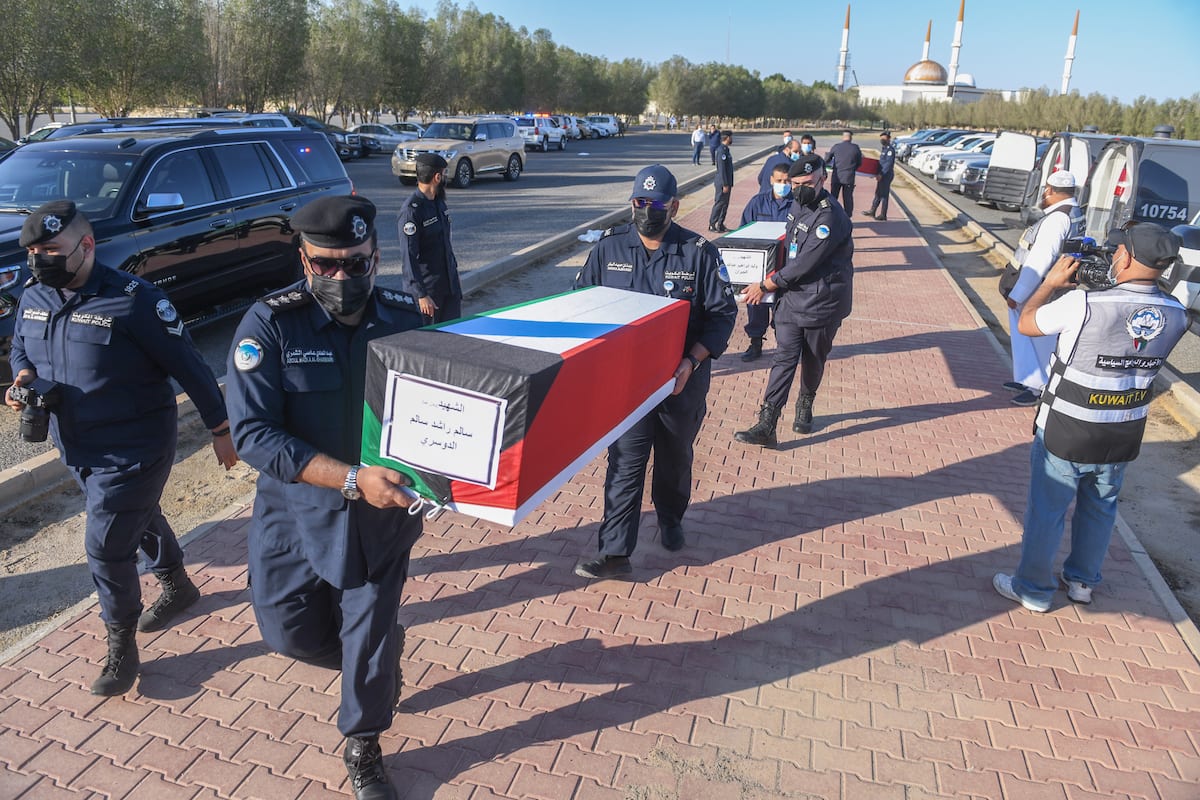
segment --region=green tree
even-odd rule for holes
[[[640,60],[636,59],[626,59],[616,63],[606,63],[605,76],[607,98],[598,102],[594,107],[622,115],[635,116],[642,113],[647,108],[649,86],[655,75],[655,70]]]
[[[524,74],[524,96],[520,106],[524,109],[547,113],[554,111],[558,105],[560,65],[557,45],[553,41],[550,31],[543,28],[535,31],[524,44],[525,56],[521,61]]]
[[[233,104],[250,112],[261,112],[268,103],[284,103],[297,95],[303,85],[305,56],[309,40],[310,17],[307,0],[225,0],[219,11],[222,18],[220,52],[224,53],[219,63],[218,85],[209,89],[217,105]]]
[[[64,36],[75,16],[71,11],[71,3],[52,0],[28,0],[9,4],[0,16],[0,118],[15,138],[22,134],[20,119],[24,118],[24,134],[31,131],[35,116],[49,105],[53,91],[62,87],[68,75],[73,35]]]

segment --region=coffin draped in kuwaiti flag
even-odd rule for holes
[[[387,466],[407,474],[421,497],[465,514],[511,526],[517,523],[670,393],[683,350],[690,304],[668,298],[601,287],[591,287],[439,325],[401,333],[371,342],[367,365],[362,454],[363,464]]]

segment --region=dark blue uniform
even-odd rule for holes
[[[793,201],[784,240],[787,256],[784,266],[770,276],[782,291],[777,293],[774,319],[777,347],[765,397],[766,403],[782,408],[786,402],[797,366],[801,369],[800,395],[815,395],[822,379],[826,360],[841,322],[851,311],[852,299],[853,255],[852,224],[841,207],[823,190],[814,203],[807,206]]]
[[[717,151],[721,144],[721,136],[720,131],[712,131],[707,137],[710,154],[713,166],[717,163],[716,154],[717,156]]]
[[[781,199],[775,196],[769,184],[767,190],[754,196],[745,207],[741,219],[742,226],[758,221],[786,221],[792,204],[791,196]],[[744,330],[749,337],[760,339],[764,337],[770,321],[770,303],[746,304],[748,320]]]
[[[142,609],[136,557],[140,547],[155,573],[172,572],[183,565],[183,553],[158,504],[174,459],[177,437],[177,404],[170,378],[175,378],[194,402],[205,424],[211,429],[221,424],[227,416],[219,388],[164,292],[140,278],[95,263],[86,283],[76,291],[62,291],[37,284],[26,289],[19,302],[10,362],[15,375],[26,368],[63,386],[63,400],[51,418],[51,433],[65,463],[85,494],[87,511],[85,546],[104,621],[118,626],[136,623]]]
[[[897,154],[894,146],[890,142],[886,146],[881,143],[879,158],[879,171],[873,200],[868,216],[875,216],[878,208],[878,219],[886,220],[888,211],[890,196],[890,189],[894,176],[894,166]]]
[[[651,495],[662,529],[678,526],[690,501],[694,441],[706,412],[706,398],[711,378],[711,359],[705,359],[678,395],[670,396],[610,446],[605,489],[605,511],[599,530],[599,552],[603,555],[629,556],[636,546],[646,467],[653,449],[655,461]],[[598,285],[685,300],[692,304],[682,358],[697,341],[716,358],[724,352],[736,320],[737,308],[716,247],[695,233],[672,223],[657,251],[647,252],[634,226],[626,224],[609,230],[593,249],[575,281],[575,288]]]
[[[319,453],[353,464],[359,463],[367,346],[371,340],[421,326],[422,320],[412,296],[376,287],[359,326],[347,327],[335,321],[300,282],[253,305],[238,327],[227,376],[229,416],[239,456],[260,471],[249,538],[249,567],[253,605],[264,641],[277,652],[343,672],[338,728],[346,737],[379,734],[391,725],[397,658],[396,617],[411,547],[422,531],[421,516],[410,516],[405,509],[377,509],[363,500],[347,501],[340,491],[297,482],[300,472]]]
[[[715,190],[714,204],[710,215],[709,226],[710,230],[724,231],[727,213],[734,183],[734,172],[732,155],[727,145],[722,144],[716,152],[717,170],[714,184]]]
[[[857,169],[862,165],[862,153],[860,147],[851,141],[842,140],[832,147],[824,160],[832,167],[829,192],[836,201],[840,190],[841,203],[847,215],[852,215],[854,203],[853,194]]]
[[[771,176],[775,168],[778,166],[790,167],[792,160],[786,149],[782,148],[779,151],[773,154],[767,159],[758,176],[758,187],[760,192],[769,191],[771,184]]]
[[[398,220],[403,266],[409,292],[419,298],[429,296],[437,306],[434,322],[443,322],[459,318],[461,314],[462,291],[457,263],[451,244],[451,223],[445,200],[440,197],[431,201],[419,189],[411,195],[400,210]]]

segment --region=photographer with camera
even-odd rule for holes
[[[1061,570],[1061,581],[1072,602],[1090,604],[1093,589],[1101,580],[1101,569],[1115,521],[1118,497],[1127,464],[1137,457],[1144,432],[1154,379],[1176,343],[1188,329],[1188,314],[1180,303],[1157,288],[1156,279],[1177,259],[1181,241],[1174,233],[1151,223],[1130,223],[1110,233],[1109,279],[1100,283],[1091,268],[1091,288],[1079,285],[1080,261],[1068,254],[1060,258],[1022,310],[1018,329],[1026,336],[1058,335],[1057,347],[1050,363],[1050,377],[1036,416],[1029,488],[1020,561],[1015,574],[996,573],[992,582],[996,592],[1036,613],[1048,611],[1058,583],[1051,567],[1062,537],[1067,508],[1075,501],[1070,552]],[[1072,290],[1052,301],[1051,297],[1062,290]]]
[[[1024,231],[1012,261],[1005,269],[1000,281],[1000,291],[1008,303],[1013,379],[1003,385],[1015,393],[1011,403],[1020,406],[1035,406],[1048,378],[1048,364],[1055,347],[1055,337],[1029,337],[1019,331],[1018,322],[1023,305],[1033,294],[1061,252],[1064,240],[1082,235],[1085,218],[1075,199],[1075,179],[1069,171],[1058,171],[1049,176],[1040,202],[1045,215]]]
[[[108,634],[107,661],[90,691],[105,696],[123,694],[133,686],[139,665],[135,631],[158,631],[201,596],[184,569],[183,553],[158,504],[175,456],[178,411],[172,377],[187,391],[214,437],[216,459],[228,470],[237,462],[220,390],[212,374],[196,350],[174,307],[161,290],[144,280],[97,263],[92,225],[70,200],[45,203],[24,220],[19,241],[27,250],[32,278],[19,302],[10,360],[16,380],[6,393],[6,404],[21,413],[21,437],[28,441],[42,441],[51,433],[64,462],[86,496],[85,550]],[[139,547],[163,588],[159,599],[143,613],[137,563]]]

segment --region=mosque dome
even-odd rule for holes
[[[958,86],[962,86],[974,88],[976,84],[973,75],[969,73],[959,73],[956,77],[955,84]]]
[[[932,60],[922,60],[911,66],[906,72],[902,81],[906,84],[946,84],[948,76],[946,69],[938,63]]]

